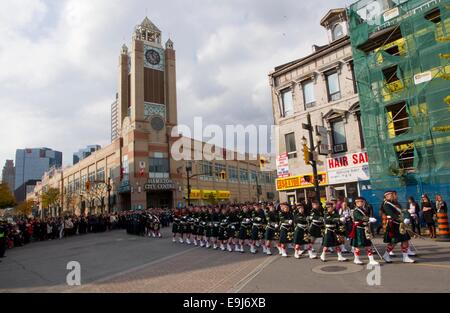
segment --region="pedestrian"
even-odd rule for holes
[[[430,238],[436,238],[435,216],[436,213],[432,203],[429,198],[428,195],[424,194],[421,199],[421,210],[422,208],[424,218],[430,233]]]
[[[409,196],[411,197],[408,197],[408,203],[409,207],[408,209],[409,213],[411,216],[411,224],[412,230],[415,234],[414,233],[414,238],[416,238],[421,235],[420,226],[420,220],[419,216],[420,208],[416,201],[415,201],[413,197]]]
[[[445,201],[443,200],[442,196],[438,194],[435,198],[435,207],[436,213],[447,213],[448,211],[447,205]]]

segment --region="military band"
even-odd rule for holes
[[[387,245],[383,258],[373,244],[370,224],[378,222],[372,215],[364,198],[360,197],[356,198],[354,208],[337,211],[333,202],[327,202],[325,211],[319,201],[313,201],[308,209],[305,204],[297,204],[292,207],[285,202],[278,205],[272,203],[264,204],[228,205],[222,206],[196,207],[174,211],[172,231],[173,235],[173,241],[222,251],[243,253],[248,245],[250,253],[254,254],[260,251],[267,255],[272,255],[272,247],[277,247],[279,255],[287,258],[289,248],[293,248],[295,258],[300,259],[307,251],[307,256],[311,259],[318,258],[313,247],[317,244],[321,245],[320,261],[326,262],[328,252],[336,252],[338,261],[343,262],[348,260],[342,253],[349,253],[345,245],[350,244],[354,257],[353,263],[360,265],[364,264],[360,258],[362,250],[366,251],[370,265],[377,265],[374,255],[375,250],[379,257],[388,263],[392,262],[390,256],[397,243],[401,243],[403,262],[410,263],[415,262],[410,257],[413,253],[409,248],[410,236],[406,230],[408,223],[407,211],[401,209],[395,196],[395,192],[386,192],[383,206],[383,210],[388,218],[388,225],[384,237],[384,241]],[[157,228],[151,235],[155,237],[160,236]],[[148,227],[153,229],[152,223]]]

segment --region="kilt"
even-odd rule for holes
[[[304,229],[298,225],[295,227],[294,236],[294,244],[297,245],[302,245],[310,243],[305,240],[305,235],[307,235],[307,232],[306,225]]]
[[[409,241],[411,238],[407,232],[405,234],[401,234],[400,231],[400,222],[388,221],[387,225],[386,226],[386,231],[384,235],[384,243],[390,243],[395,244],[400,242]]]
[[[192,224],[190,223],[184,223],[180,224],[182,225],[182,233],[185,234],[191,234],[192,232]]]
[[[292,227],[282,226],[280,227],[279,238],[279,242],[280,244],[284,244],[291,243],[293,238],[293,231]]]
[[[223,241],[225,241],[229,239],[228,232],[228,225],[224,224],[223,224],[219,226],[218,235],[218,240]]]
[[[212,225],[209,223],[207,223],[205,227],[205,236],[208,238],[210,238],[212,234]]]
[[[319,226],[315,224],[311,224],[309,231],[310,236],[315,238],[319,238],[323,237],[321,226]]]
[[[205,226],[201,221],[200,224],[198,226],[197,230],[196,235],[200,236],[204,236],[205,234]]]
[[[252,225],[251,232],[251,240],[252,240],[256,241],[264,238],[264,226],[260,224],[258,225]]]
[[[351,239],[351,246],[356,248],[371,247],[372,245],[372,243],[370,239],[367,239],[365,229],[365,227],[356,226],[354,238]]]
[[[325,233],[323,239],[323,246],[328,248],[329,247],[335,247],[340,245],[337,238],[336,229],[330,228],[326,228]]]
[[[180,233],[181,231],[180,226],[178,221],[174,221],[172,225],[172,233],[177,234],[175,233]]]
[[[192,229],[192,234],[194,235],[198,235],[199,229],[199,224],[198,222],[194,222]]]
[[[226,234],[225,236],[229,238],[238,238],[239,234],[239,228],[237,228],[237,224],[233,223],[229,225],[228,225],[226,229],[225,228]]]
[[[251,235],[251,225],[241,225],[239,229],[239,239],[242,240],[250,239]]]
[[[217,238],[219,234],[219,223],[213,223],[212,227],[211,228],[211,237]]]

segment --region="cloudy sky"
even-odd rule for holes
[[[205,123],[226,124],[272,124],[270,90],[267,75],[274,67],[310,53],[313,44],[323,44],[327,42],[325,30],[319,25],[320,18],[331,8],[342,7],[353,2],[348,0],[169,0],[163,1],[137,0],[1,0],[0,21],[0,161],[2,167],[6,159],[14,159],[15,149],[29,147],[49,147],[63,152],[64,164],[71,164],[73,151],[90,144],[107,145],[110,141],[110,106],[116,94],[118,55],[123,42],[129,45],[134,26],[140,23],[146,15],[162,30],[164,42],[170,35],[174,42],[177,56],[179,122],[190,126],[195,116],[202,116]]]

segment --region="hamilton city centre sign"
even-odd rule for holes
[[[157,191],[170,190],[174,190],[176,189],[176,185],[171,179],[167,179],[151,178],[152,179],[148,179],[148,180],[144,187],[146,191]]]

